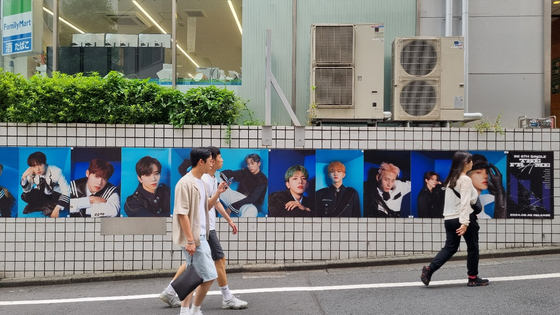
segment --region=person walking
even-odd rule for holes
[[[471,153],[464,151],[457,151],[453,157],[450,172],[444,183],[446,188],[445,192],[444,213],[444,222],[446,234],[446,240],[445,245],[435,257],[429,265],[422,268],[421,281],[428,287],[433,273],[443,266],[457,251],[459,247],[462,235],[467,245],[467,270],[468,280],[467,285],[471,287],[476,286],[485,286],[489,284],[489,280],[478,278],[479,251],[478,236],[479,226],[477,222],[477,218],[471,206],[476,203],[478,196],[478,192],[474,187],[471,179],[466,175],[471,169],[473,164]]]
[[[207,223],[209,219],[209,211],[218,201],[219,195],[225,191],[226,182],[220,184],[213,196],[209,197],[209,190],[202,178],[203,174],[209,173],[213,166],[213,162],[210,150],[206,148],[193,148],[190,153],[190,158],[192,166],[192,170],[180,179],[175,188],[175,203],[173,219],[173,242],[180,246],[186,259],[187,266],[191,263],[203,279],[203,283],[198,287],[196,296],[194,298],[192,311],[188,306],[186,299],[182,302],[180,315],[202,315],[201,308],[202,303],[213,281],[218,277],[208,241],[210,227]]]

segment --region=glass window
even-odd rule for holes
[[[59,0],[59,48],[58,71],[68,74],[98,72],[101,76],[112,70],[121,71],[126,77],[155,80],[162,84],[171,84],[171,62],[172,0]],[[242,0],[182,0],[177,2],[177,84],[214,84],[219,81],[228,84],[240,84],[241,75],[242,31],[241,26]],[[47,54],[52,57],[52,47],[48,46]],[[48,58],[49,66],[52,62],[52,58]],[[44,5],[48,7],[49,0]]]
[[[177,84],[214,84],[218,82],[222,84],[240,84],[241,74],[242,46],[242,0],[216,0],[210,1],[187,0],[178,2],[177,34],[178,50],[178,79]]]
[[[171,18],[172,4],[171,0],[59,0],[59,48],[58,71],[69,74],[98,72],[102,76],[111,71],[119,71],[129,78],[148,79],[165,84],[171,84]]]

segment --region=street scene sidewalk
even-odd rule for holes
[[[370,258],[362,258],[342,260],[320,261],[274,264],[260,264],[232,265],[226,266],[227,273],[237,273],[285,271],[294,271],[359,267],[429,263],[436,254],[436,252],[432,253],[401,256],[389,256]],[[0,287],[12,287],[46,285],[78,283],[104,281],[127,280],[153,278],[172,278],[177,270],[143,270],[141,271],[130,271],[86,274],[62,276],[23,278],[6,278],[0,279]],[[515,248],[488,250],[480,252],[480,259],[512,257],[537,255],[556,254],[560,254],[560,245],[552,245],[550,246],[523,248]],[[455,253],[451,260],[458,260],[465,259],[466,255],[465,251]]]

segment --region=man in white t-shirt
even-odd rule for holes
[[[229,289],[228,284],[225,266],[226,266],[226,258],[215,230],[216,214],[216,210],[225,218],[232,229],[233,234],[237,234],[237,227],[228,214],[220,202],[216,202],[215,207],[212,207],[209,211],[209,221],[210,229],[208,241],[211,249],[212,255],[218,275],[217,281],[222,295],[222,309],[242,309],[247,308],[248,303],[239,299],[232,295]],[[214,165],[208,174],[203,174],[202,179],[209,188],[209,195],[213,196],[218,186],[216,177],[215,176],[216,171],[222,168],[223,164],[223,159],[220,151],[217,147],[212,146],[208,147],[211,152]]]

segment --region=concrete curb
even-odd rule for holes
[[[299,271],[339,268],[366,267],[405,264],[418,264],[430,262],[436,253],[428,253],[426,254],[421,254],[402,256],[392,256],[371,258],[324,261],[301,262],[297,263],[233,265],[226,266],[227,273],[256,272]],[[110,281],[128,280],[154,278],[167,278],[171,279],[177,270],[150,270],[148,271],[136,271],[114,272],[98,274],[85,274],[66,276],[40,277],[28,278],[6,278],[0,279],[0,287],[9,287],[32,286],[48,285]],[[486,259],[553,254],[560,254],[560,245],[542,247],[501,249],[482,251],[480,253],[480,259]],[[458,260],[465,259],[467,252],[459,252],[453,256],[452,260]]]

